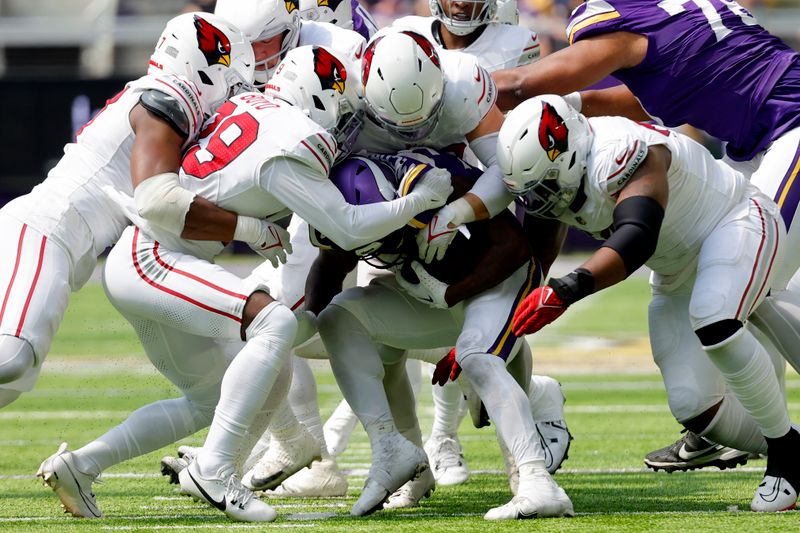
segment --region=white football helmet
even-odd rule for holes
[[[289,51],[276,69],[266,86],[264,93],[285,101],[299,108],[316,123],[334,136],[339,147],[337,159],[342,159],[348,155],[354,145],[363,124],[363,103],[357,71],[349,60],[322,46],[302,46]]]
[[[428,136],[437,124],[443,100],[444,82],[439,56],[432,44],[424,36],[409,30],[381,32],[371,40],[366,49],[362,61],[362,78],[367,114],[385,129],[405,141],[416,142]]]
[[[503,180],[509,191],[520,197],[528,213],[542,217],[557,218],[567,210],[574,200],[587,172],[587,160],[593,139],[593,132],[586,118],[569,105],[562,97],[554,95],[543,95],[525,101],[508,114],[499,132],[497,144],[497,162],[504,175]]]
[[[497,8],[497,0],[429,0],[429,5],[432,15],[444,25],[452,34],[460,36],[468,35],[477,29],[493,21]],[[464,6],[455,15],[452,10],[455,3]]]
[[[199,90],[201,103],[206,114],[211,114],[227,99],[242,90],[251,90],[254,76],[254,58],[252,46],[239,29],[217,16],[206,13],[186,13],[169,20],[158,41],[149,63],[148,74],[170,74],[185,77],[194,83]]]
[[[271,56],[257,59],[255,75],[255,85],[261,90],[275,68],[269,69],[267,65],[277,58],[283,58],[288,51],[296,47],[298,43],[301,21],[297,0],[217,0],[215,14],[231,22],[241,29],[251,43],[267,40],[278,35],[283,35],[279,51]]]
[[[352,5],[350,0],[299,0],[300,15],[302,19],[317,22],[331,23],[343,28],[353,30],[353,18]]]

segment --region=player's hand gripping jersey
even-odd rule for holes
[[[777,137],[800,124],[797,102],[787,101],[782,104],[787,112],[777,109],[764,116],[759,114],[767,97],[786,70],[800,60],[796,51],[758,25],[754,17],[734,0],[589,0],[577,8],[570,17],[567,34],[571,43],[593,36],[614,32],[629,32],[648,37],[647,56],[638,66],[614,72],[614,76],[626,84],[650,115],[671,127],[689,123],[729,143],[728,154],[736,160],[749,160]]]

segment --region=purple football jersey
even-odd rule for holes
[[[567,31],[570,42],[601,34],[620,31],[645,35],[648,39],[648,49],[645,59],[636,67],[614,71],[614,76],[626,84],[649,114],[669,127],[689,123],[726,142],[729,156],[737,160],[749,160],[787,130],[800,125],[800,86],[795,101],[769,102],[774,87],[784,82],[793,84],[794,75],[786,76],[788,71],[800,71],[800,56],[785,43],[758,25],[751,14],[733,0],[589,0],[572,13]]]

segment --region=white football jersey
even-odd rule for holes
[[[480,36],[471,44],[465,48],[457,50],[477,58],[481,65],[490,72],[497,70],[526,65],[539,59],[540,53],[540,44],[536,33],[521,26],[493,22],[486,25]],[[437,50],[445,50],[439,34],[438,27],[441,23],[434,17],[407,16],[399,19],[392,23],[392,27],[410,29],[423,35],[436,46]]]
[[[688,137],[663,128],[644,125],[619,117],[599,117],[588,119],[595,135],[588,160],[587,178],[582,189],[587,198],[576,213],[569,211],[560,217],[562,221],[604,239],[610,235],[617,196],[646,157],[649,146],[664,145],[671,151],[671,163],[668,174],[669,198],[655,253],[646,263],[655,272],[669,276],[683,269],[688,259],[696,258],[704,241],[724,217],[744,199],[750,196],[764,197],[741,174],[715,159],[706,149]]]
[[[49,173],[47,178],[30,193],[9,203],[4,210],[16,218],[32,226],[60,243],[75,260],[93,248],[95,257],[115,242],[129,222],[124,211],[103,192],[110,188],[132,196],[133,188],[130,173],[130,158],[135,136],[129,121],[129,115],[134,106],[138,104],[142,92],[148,89],[156,89],[176,99],[189,119],[191,132],[185,146],[193,140],[201,129],[205,111],[201,107],[198,91],[194,84],[182,78],[164,75],[147,75],[127,84],[123,90],[107,102],[105,107],[77,133],[76,141],[66,145],[63,157]]]
[[[313,45],[326,47],[345,56],[352,62],[358,64],[363,54],[366,43],[365,39],[357,32],[339,27],[334,24],[302,20],[300,29],[298,46]]]
[[[280,100],[266,97],[260,93],[244,93],[234,97],[221,106],[213,121],[206,127],[197,143],[190,147],[184,156],[180,172],[181,186],[219,206],[241,215],[274,220],[291,214],[286,205],[262,186],[261,168],[273,158],[280,157],[297,161],[296,173],[327,181],[327,174],[336,155],[336,145],[333,137],[311,120],[297,108]],[[136,223],[151,236],[171,250],[184,252],[209,261],[223,249],[224,243],[209,241],[196,241],[183,239],[141,220]],[[286,175],[280,178],[289,182],[298,176]]]
[[[465,136],[474,130],[494,105],[497,95],[496,87],[488,72],[474,57],[457,51],[441,50],[439,54],[444,81],[443,101],[440,111],[439,120],[431,133],[427,138],[415,143],[410,143],[403,139],[394,136],[367,116],[364,128],[359,136],[354,151],[363,151],[378,153],[391,153],[419,146],[441,149],[465,142]]]

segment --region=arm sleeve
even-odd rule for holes
[[[290,157],[275,157],[265,163],[260,170],[260,185],[283,204],[343,249],[350,250],[375,241],[402,227],[424,208],[423,202],[418,201],[417,196],[412,194],[392,201],[356,206],[349,204],[334,185],[318,170]]]
[[[469,145],[475,155],[487,168],[474,185],[470,192],[480,198],[492,218],[508,206],[514,200],[514,196],[507,190],[502,180],[502,174],[496,163],[496,154],[497,132],[474,139]]]

